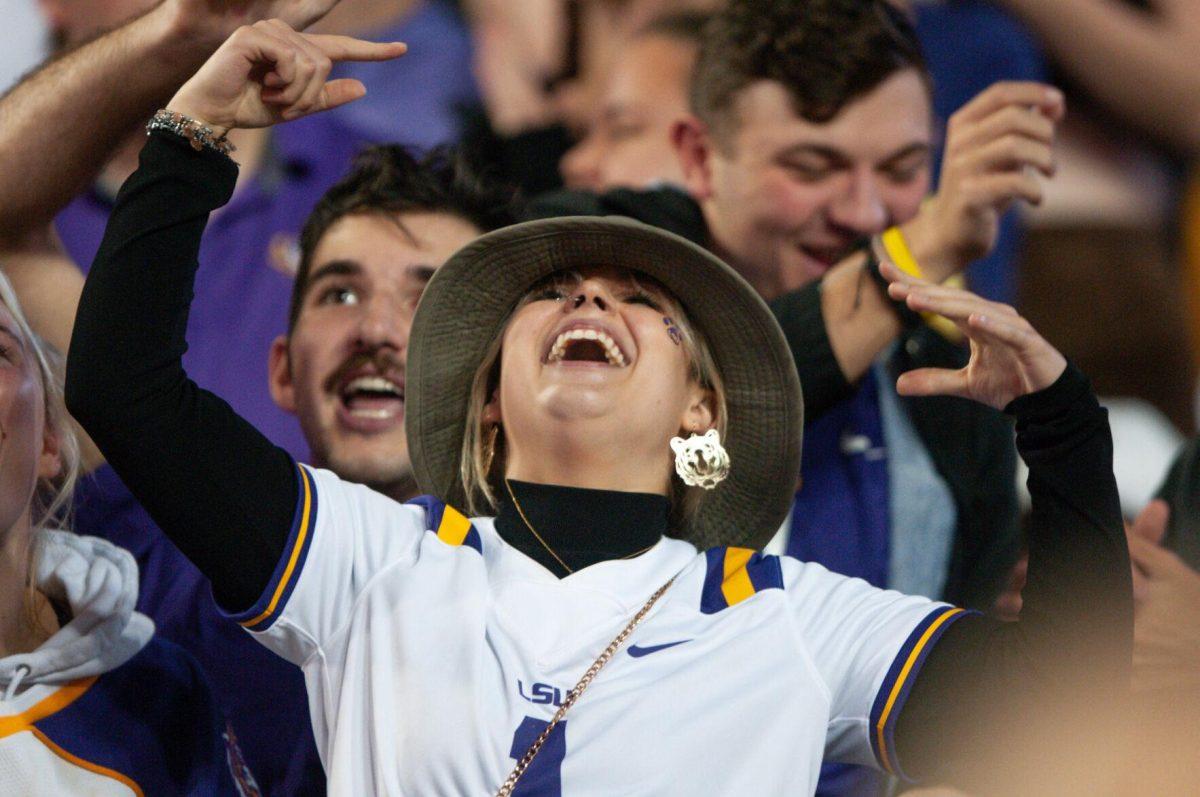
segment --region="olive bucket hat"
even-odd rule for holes
[[[782,332],[763,300],[735,271],[708,251],[677,235],[628,219],[617,217],[562,217],[518,224],[483,235],[454,254],[434,275],[424,292],[415,317],[408,348],[406,383],[406,433],[418,488],[461,508],[467,504],[460,468],[470,393],[475,374],[492,342],[501,335],[513,310],[530,288],[556,271],[610,266],[649,276],[673,293],[709,345],[725,389],[728,415],[725,445],[732,465],[728,478],[706,494],[690,524],[675,533],[702,549],[719,545],[759,548],[771,539],[790,510],[799,471],[803,418],[801,391],[794,360]]]

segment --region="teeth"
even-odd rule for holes
[[[625,358],[620,349],[609,335],[602,331],[591,329],[573,329],[559,335],[551,348],[548,359],[549,362],[560,362],[564,357],[567,344],[571,341],[578,340],[594,340],[602,345],[609,363],[619,367],[624,367],[626,363]]]
[[[398,397],[402,397],[403,391],[396,383],[384,377],[369,375],[356,378],[347,384],[343,390],[344,394],[360,391],[391,393]]]
[[[370,409],[356,408],[350,411],[351,415],[356,417],[377,420],[385,420],[396,416],[397,412],[393,409]]]

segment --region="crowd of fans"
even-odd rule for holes
[[[1187,0],[520,0],[103,0],[44,0],[12,11],[19,21],[0,40],[45,30],[45,50],[7,68],[0,118],[0,355],[24,376],[0,383],[1,490],[0,760],[43,753],[10,746],[10,726],[53,737],[30,719],[44,688],[97,678],[97,693],[132,719],[134,755],[112,739],[85,746],[91,757],[58,793],[91,793],[99,779],[136,779],[145,793],[323,794],[326,786],[300,669],[262,648],[220,610],[205,576],[159,530],[165,508],[143,506],[63,410],[61,379],[80,297],[120,187],[137,168],[147,123],[243,24],[312,31],[349,56],[317,56],[310,67],[363,84],[366,96],[330,111],[227,134],[238,169],[236,189],[205,229],[184,357],[187,373],[294,457],[405,502],[417,496],[404,427],[406,355],[412,319],[425,284],[444,261],[480,235],[526,219],[578,215],[625,215],[682,235],[721,256],[764,298],[782,327],[801,378],[807,425],[792,514],[766,549],[890,588],[1017,620],[1026,565],[1021,525],[1028,510],[1010,422],[1001,412],[956,398],[901,395],[895,384],[903,372],[966,363],[966,342],[946,320],[896,304],[863,269],[872,238],[893,258],[896,238],[926,276],[1015,307],[1091,378],[1111,416],[1133,578],[1132,696],[1113,695],[1106,742],[1047,739],[1069,764],[1043,778],[965,780],[978,793],[1185,794],[1200,784],[1200,760],[1192,749],[1200,698],[1200,438],[1196,438],[1200,299],[1197,188],[1188,168],[1200,143],[1200,74],[1191,62],[1200,16]],[[826,763],[817,794],[961,793],[936,783],[915,787],[861,766]],[[338,36],[406,44],[408,51],[358,57]],[[13,780],[17,793],[40,793],[34,780]],[[74,711],[105,712],[77,700]]]

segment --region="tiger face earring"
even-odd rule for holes
[[[686,485],[702,487],[707,490],[715,487],[728,476],[730,468],[730,459],[728,453],[721,443],[717,429],[710,429],[703,435],[692,433],[687,440],[677,436],[670,439],[670,445],[675,455],[675,470]]]

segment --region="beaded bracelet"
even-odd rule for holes
[[[227,156],[237,148],[227,140],[225,133],[216,138],[212,128],[180,113],[165,109],[159,109],[146,126],[147,135],[156,130],[165,130],[186,139],[194,150],[199,151],[206,148]]]

